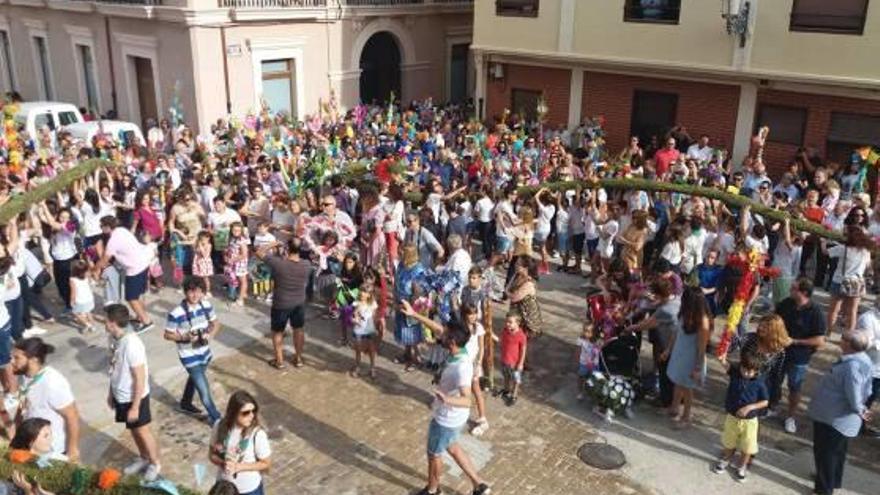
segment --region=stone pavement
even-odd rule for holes
[[[806,424],[797,435],[787,435],[773,419],[763,422],[761,440],[763,449],[746,485],[737,484],[729,475],[713,475],[708,469],[718,450],[725,380],[715,363],[696,412],[698,426],[686,432],[672,431],[667,419],[647,405],[638,405],[635,418],[608,424],[591,412],[589,403],[576,401],[576,341],[584,311],[582,277],[554,274],[541,278],[539,295],[548,333],[530,342],[529,367],[521,399],[514,407],[506,407],[497,399],[487,397],[490,430],[481,438],[463,435],[462,443],[497,494],[737,493],[809,493],[812,464],[810,439]],[[424,486],[426,466],[424,444],[430,415],[431,385],[427,372],[406,373],[390,360],[399,351],[389,340],[382,347],[377,380],[349,377],[346,372],[354,361],[352,351],[334,346],[338,333],[335,322],[320,319],[318,309],[308,311],[306,368],[277,371],[265,364],[270,352],[267,309],[260,303],[243,309],[218,303],[223,331],[213,346],[216,358],[210,374],[215,400],[222,411],[229,393],[240,388],[252,392],[261,404],[261,415],[272,440],[273,467],[266,479],[268,494],[409,494]],[[60,349],[49,360],[71,379],[84,421],[83,459],[90,464],[122,466],[132,457],[133,445],[104,404],[108,382],[106,336],[97,334],[82,336],[67,327],[56,327],[47,339]],[[162,451],[164,475],[207,492],[216,470],[207,462],[209,426],[174,411],[186,377],[171,343],[161,340],[161,325],[143,336],[149,351],[154,417]],[[880,441],[860,438],[852,443],[843,493],[874,494],[880,481]],[[600,471],[586,466],[576,457],[577,448],[586,441],[606,441],[622,449],[629,462],[619,471]],[[148,306],[158,324],[182,295],[167,288],[161,294],[150,296]],[[469,493],[470,486],[450,460],[443,479],[445,493]],[[807,384],[807,396],[819,373],[834,359],[835,345],[821,354]],[[506,308],[496,308],[496,328]],[[207,470],[199,486],[195,471]]]

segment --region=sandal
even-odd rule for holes
[[[304,362],[302,358],[297,357],[293,359],[292,363],[295,368],[300,368],[304,367]]]
[[[267,364],[273,367],[277,370],[283,370],[287,368],[287,366],[282,362],[280,362],[273,358],[267,361]]]

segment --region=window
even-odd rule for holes
[[[261,63],[262,77],[262,97],[272,113],[285,112],[291,115],[297,115],[295,106],[296,100],[295,93],[295,61],[291,59],[283,59],[279,60],[266,60]]]
[[[859,35],[863,33],[868,4],[868,0],[794,0],[791,14],[790,31],[809,31],[844,34],[854,34]]]
[[[630,134],[639,137],[641,143],[650,143],[653,136],[663,140],[667,132],[676,124],[679,94],[640,90],[635,90],[632,99],[632,108]]]
[[[35,129],[39,130],[44,126],[48,126],[51,130],[55,130],[55,123],[52,117],[51,113],[41,113],[34,116],[34,125]]]
[[[526,115],[525,116],[528,121],[535,121],[537,118],[537,106],[542,93],[539,91],[523,89],[512,89],[511,94],[511,108],[514,113]]]
[[[41,87],[41,98],[45,100],[49,100],[53,98],[54,91],[52,83],[46,38],[42,36],[34,36],[33,39],[36,58],[36,66],[37,74],[40,79]]]
[[[496,16],[503,16],[537,17],[539,8],[539,0],[496,0]]]
[[[65,126],[79,122],[79,120],[74,112],[66,111],[68,112],[58,112],[58,118],[60,126]]]
[[[629,22],[639,22],[673,24],[678,24],[680,11],[680,0],[625,0],[624,11],[624,21]]]
[[[82,72],[83,83],[83,87],[85,91],[86,102],[86,108],[90,111],[96,113],[100,113],[98,99],[94,60],[92,56],[92,51],[90,45],[77,44],[76,49],[80,62],[80,68]]]
[[[9,91],[16,91],[16,81],[12,63],[12,58],[8,32],[4,31],[0,31],[0,62],[3,66],[3,72],[5,87]]]
[[[756,123],[755,132],[762,126],[768,126],[770,130],[768,141],[799,146],[803,145],[803,138],[805,130],[807,118],[807,112],[806,108],[789,107],[773,105],[761,105],[758,112],[758,118]]]
[[[868,145],[875,146],[880,146],[880,116],[876,116],[838,112],[832,112],[827,136],[826,155],[828,159],[843,163],[848,162],[854,148]]]

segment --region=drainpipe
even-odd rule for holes
[[[228,66],[228,59],[225,26],[221,26],[220,31],[222,56],[223,60],[223,68],[226,104],[226,110],[228,115],[231,115],[232,105],[230,95],[230,86]]]
[[[110,21],[109,16],[104,15],[106,40],[108,51],[108,56],[110,76],[112,107],[114,113],[118,115],[117,98],[113,52],[113,46],[111,42],[110,27]]]

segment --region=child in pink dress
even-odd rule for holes
[[[210,298],[211,294],[211,278],[214,274],[214,268],[211,254],[212,250],[211,237],[211,232],[203,231],[198,234],[193,261],[193,275],[202,278],[206,284],[205,298]]]

